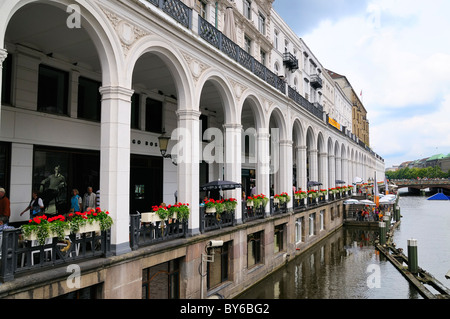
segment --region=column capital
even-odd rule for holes
[[[291,140],[280,140],[279,143],[280,146],[291,146],[292,148],[293,144],[293,141]]]
[[[124,87],[116,86],[101,86],[99,90],[102,96],[102,99],[109,99],[118,98],[122,99],[126,101],[131,101],[131,98],[135,91]]]
[[[240,124],[234,123],[227,123],[223,125],[224,130],[242,130],[243,128],[244,127]]]
[[[185,120],[199,120],[200,117],[202,113],[200,111],[194,110],[182,109],[184,110],[178,110],[175,112],[178,118],[178,119]]]

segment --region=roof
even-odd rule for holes
[[[428,161],[438,160],[441,159],[445,158],[445,155],[441,154],[436,154],[438,155],[434,155],[427,160]]]

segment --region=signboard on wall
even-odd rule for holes
[[[330,117],[329,118],[329,124],[338,129],[339,130],[341,130],[341,125],[335,120]]]

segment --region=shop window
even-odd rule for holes
[[[284,250],[284,235],[285,225],[283,224],[284,225],[275,226],[274,231],[274,253],[278,253]]]
[[[262,263],[262,259],[263,251],[262,253],[263,245],[263,232],[259,232],[247,236],[247,264],[248,268],[251,268],[256,265]]]
[[[1,103],[4,105],[11,105],[12,103],[11,99],[12,85],[12,57],[9,53],[7,57],[4,61],[2,65],[3,70],[2,73],[2,86]]]
[[[147,98],[146,103],[146,125],[145,127],[147,132],[149,132],[161,134],[163,129],[163,102],[149,98]]]
[[[39,65],[38,95],[38,103],[37,107],[38,111],[63,115],[68,115],[68,82],[69,74],[67,72],[43,65]]]
[[[101,86],[100,82],[85,78],[81,77],[79,78],[78,97],[78,118],[100,122],[101,118],[101,94],[99,90]]]
[[[216,287],[222,283],[229,280],[229,272],[230,250],[230,243],[225,243],[222,247],[210,248],[208,250],[208,255],[214,254],[214,263],[207,263],[207,288],[210,289]]]
[[[140,129],[140,95],[135,93],[136,94],[133,94],[131,101],[131,128],[134,129]]]
[[[180,261],[177,259],[152,267],[144,269],[142,273],[142,299],[180,299]]]
[[[37,146],[34,151],[33,164],[33,189],[40,191],[47,214],[63,214],[68,212],[70,208],[71,189],[76,188],[82,197],[86,191],[88,186],[93,186],[94,192],[99,189],[100,161],[100,152],[60,148],[43,147]]]

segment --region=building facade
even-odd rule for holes
[[[361,146],[351,132],[331,127],[322,106],[323,68],[306,46],[280,18],[272,8],[272,1],[172,1],[142,0],[112,1],[96,0],[14,1],[0,0],[0,60],[2,64],[0,150],[0,181],[11,201],[11,222],[24,222],[27,218],[18,214],[28,205],[33,188],[48,193],[48,213],[61,213],[69,210],[71,190],[76,188],[83,194],[88,186],[100,191],[100,206],[109,210],[114,220],[111,237],[114,256],[130,253],[129,230],[130,213],[151,211],[152,204],[183,202],[190,204],[189,233],[194,237],[200,233],[199,204],[205,195],[199,190],[202,183],[220,179],[242,183],[243,189],[224,192],[226,197],[242,198],[244,192],[249,195],[254,184],[257,193],[270,195],[272,185],[275,193],[291,192],[293,188],[307,190],[309,181],[318,181],[326,188],[336,187],[336,180],[343,180],[350,184],[357,177],[367,180],[375,175],[381,180],[384,176],[384,160],[370,149]],[[170,134],[169,159],[162,156],[158,138],[164,133]],[[233,14],[235,32],[224,37],[226,14]],[[236,220],[242,221],[242,203],[238,201]],[[326,102],[332,115],[334,106]],[[368,145],[368,135],[362,140]]]

